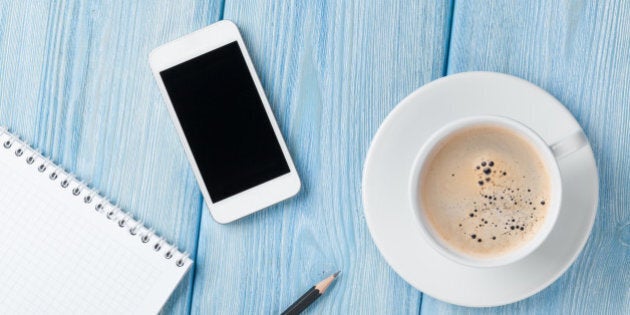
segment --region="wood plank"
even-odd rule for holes
[[[148,2],[126,1],[1,1],[0,9],[0,124],[10,127],[35,146],[86,181],[159,232],[168,240],[177,243],[183,250],[194,252],[196,247],[201,199],[192,173],[148,66],[148,53],[156,46],[218,20],[222,5],[221,1],[156,1]],[[192,289],[191,273],[174,294],[164,311],[168,313],[184,313],[188,310]]]
[[[361,181],[363,161],[372,137],[387,114],[403,97],[421,85],[442,75],[450,9],[445,3],[432,1],[368,2],[328,1],[227,1],[223,18],[234,20],[241,29],[303,182],[303,189],[297,197],[232,224],[218,225],[204,208],[203,214],[192,313],[211,314],[278,314],[311,286],[332,272],[342,270],[342,275],[327,294],[309,309],[310,314],[387,314],[418,313],[421,293],[409,286],[390,269],[373,244],[365,223],[361,200]]]
[[[630,314],[630,186],[630,172],[627,164],[630,159],[630,107],[628,103],[630,90],[630,3],[607,1],[600,2],[518,1],[507,3],[503,1],[456,2],[453,23],[453,31],[448,69],[450,73],[474,70],[485,70],[509,73],[531,81],[547,90],[567,106],[584,128],[594,150],[600,177],[600,202],[593,232],[584,250],[569,271],[546,290],[526,300],[504,307],[484,309],[472,309],[457,307],[424,297],[421,313],[433,314]]]

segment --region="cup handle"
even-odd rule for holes
[[[560,140],[549,146],[556,159],[560,160],[561,159],[575,152],[588,144],[588,140],[585,135],[580,129],[572,134]]]

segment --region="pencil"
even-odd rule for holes
[[[330,285],[336,278],[340,272],[340,271],[337,272],[318,283],[310,289],[284,311],[280,315],[295,315],[299,314],[303,311],[323,294]]]

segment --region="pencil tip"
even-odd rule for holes
[[[319,291],[320,294],[323,294],[326,290],[331,284],[331,283],[335,281],[336,277],[340,274],[340,271],[337,271],[337,272],[326,278],[321,281],[315,285],[315,289]]]

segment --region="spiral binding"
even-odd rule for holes
[[[142,221],[135,220],[132,215],[124,211],[79,180],[74,175],[55,164],[48,158],[44,156],[39,152],[34,150],[17,136],[11,133],[7,128],[0,126],[0,139],[5,135],[9,138],[4,140],[0,149],[5,150],[9,150],[13,149],[16,157],[24,160],[26,165],[30,165],[36,167],[39,172],[43,174],[48,172],[48,178],[53,182],[57,182],[61,190],[69,190],[76,197],[81,197],[83,201],[86,205],[94,205],[93,208],[96,212],[104,215],[106,219],[115,222],[116,226],[122,229],[126,229],[132,237],[138,236],[140,241],[150,246],[156,252],[164,252],[163,258],[171,260],[177,256],[175,260],[175,264],[178,268],[184,266],[189,254],[185,252],[180,252],[176,246],[167,242],[161,237],[155,233],[153,229],[149,229],[143,225]]]

